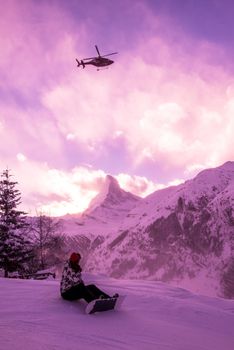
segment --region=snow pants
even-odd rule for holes
[[[61,294],[62,298],[66,300],[70,300],[71,301],[81,299],[85,299],[85,301],[89,303],[93,300],[98,299],[102,296],[105,298],[110,298],[110,296],[101,290],[95,285],[94,284],[88,285],[82,284],[84,283],[80,283],[77,285],[72,287],[67,291]]]

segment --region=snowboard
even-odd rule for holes
[[[87,305],[85,312],[88,314],[92,314],[98,312],[102,312],[117,309],[119,309],[122,304],[124,297],[125,296],[121,296],[117,297],[114,297],[106,299],[98,299],[94,300]]]

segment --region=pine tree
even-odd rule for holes
[[[26,220],[26,213],[17,209],[21,202],[21,196],[20,191],[16,189],[17,182],[11,181],[11,176],[8,169],[5,169],[1,175],[0,186],[0,268],[3,268],[5,277],[8,277],[8,273],[22,269],[23,265],[31,256],[31,250],[30,243],[26,236],[26,229],[27,225]]]

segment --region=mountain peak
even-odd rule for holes
[[[121,190],[121,189],[118,182],[114,177],[110,175],[106,175],[105,181],[104,185],[108,188],[108,192],[117,190]]]
[[[132,208],[135,203],[141,198],[131,193],[126,191],[121,188],[118,182],[114,177],[110,175],[106,175],[103,185],[100,191],[97,195],[90,203],[89,208],[85,212],[85,214],[89,214],[94,212],[99,208],[104,208],[110,210],[116,210],[121,208],[125,210]]]

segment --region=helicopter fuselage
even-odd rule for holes
[[[85,65],[89,64],[93,65],[97,67],[104,67],[110,65],[114,63],[114,61],[110,60],[111,59],[100,57],[98,57],[91,60],[92,61],[84,62]]]

